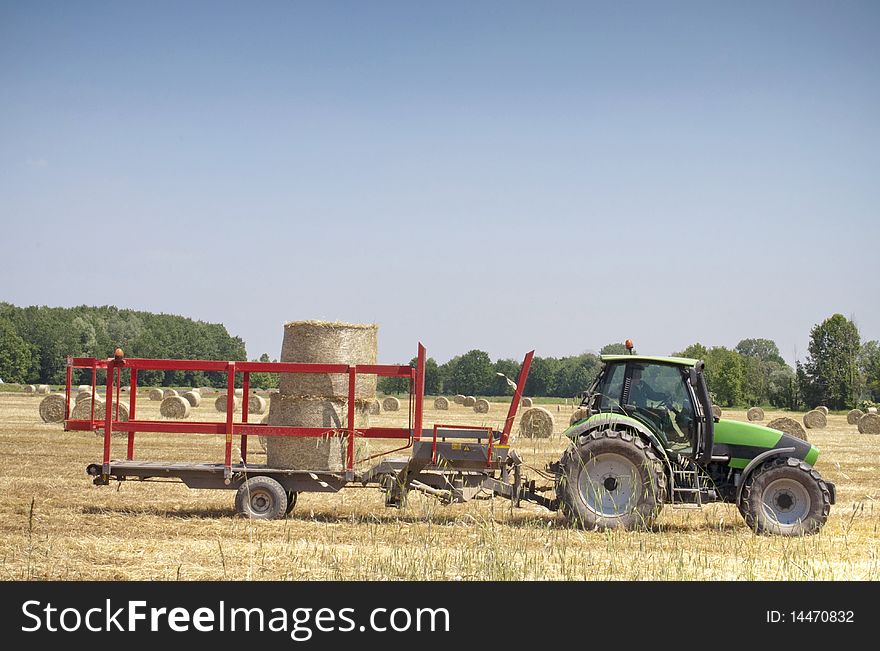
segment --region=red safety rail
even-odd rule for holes
[[[233,437],[240,436],[242,463],[247,461],[247,436],[267,436],[315,437],[343,433],[347,434],[346,471],[353,471],[355,437],[397,439],[408,439],[410,445],[414,436],[421,437],[424,394],[425,347],[420,343],[418,347],[418,362],[416,367],[392,365],[360,365],[190,360],[167,360],[117,357],[106,359],[68,357],[65,430],[94,431],[104,426],[103,475],[110,473],[110,442],[113,431],[128,433],[127,459],[132,461],[134,454],[134,437],[136,432],[199,434],[218,434],[226,436],[224,461],[226,478],[231,477]],[[248,422],[247,399],[250,383],[250,373],[301,373],[348,374],[348,426],[344,428],[317,428],[253,424]],[[163,370],[225,372],[227,376],[227,406],[225,422],[163,421],[139,420],[136,411],[138,371]],[[410,380],[411,400],[416,406],[410,410],[409,428],[372,427],[359,430],[355,428],[355,383],[358,374],[406,378]],[[106,404],[112,404],[114,389],[116,393],[115,410],[107,408],[103,422],[94,420],[94,401],[89,420],[70,419],[70,398],[73,368],[87,368],[92,370],[92,388],[96,388],[96,374],[99,369],[106,369]],[[119,422],[118,411],[121,375],[124,368],[130,371],[129,421]],[[237,373],[243,374],[243,401],[241,422],[234,422],[234,403],[235,378]]]

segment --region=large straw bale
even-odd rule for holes
[[[178,392],[175,390],[170,388],[166,388],[162,390],[163,392],[163,400],[168,398],[171,397],[175,397],[179,396]]]
[[[253,394],[248,399],[248,414],[262,414],[265,412],[267,405],[267,401],[263,397]]]
[[[389,396],[384,398],[382,402],[382,410],[386,412],[397,412],[400,408],[400,401],[397,397]]]
[[[476,398],[473,396],[466,396],[465,399],[462,404],[466,407],[474,407],[474,406],[476,402]]]
[[[589,413],[589,409],[581,407],[575,410],[571,416],[569,425],[570,427],[579,421],[584,419],[588,417]]]
[[[274,468],[289,468],[305,470],[316,470],[339,471],[344,469],[347,446],[347,432],[341,431],[348,427],[348,405],[346,400],[337,398],[300,397],[275,394],[270,401],[268,423],[278,425],[318,428],[326,430],[326,435],[317,437],[266,437],[267,464]],[[362,429],[369,427],[368,403],[364,401],[355,401],[355,428]],[[363,441],[358,441],[356,448],[356,462],[365,448]]]
[[[39,408],[39,412],[40,416],[44,422],[52,423],[63,422],[65,416],[66,402],[66,398],[64,394],[56,393],[45,397],[40,401]]]
[[[873,407],[873,406],[867,408],[867,413],[872,414],[876,414],[879,412],[878,411],[877,407]]]
[[[817,409],[807,412],[803,417],[803,423],[807,429],[824,429],[827,425],[827,419],[825,414]]]
[[[226,413],[227,409],[227,394],[224,393],[218,396],[215,400],[214,404],[217,411],[222,413]],[[241,402],[240,398],[238,396],[234,396],[233,400],[234,406],[234,410],[238,410],[240,408]]]
[[[713,404],[711,408],[712,408],[713,416],[717,419],[721,419],[722,414],[722,410],[720,406]]]
[[[23,392],[27,394],[35,394],[38,388],[34,385],[25,385],[23,388]]]
[[[75,404],[71,412],[71,418],[77,420],[89,420],[92,413],[92,400],[84,400]],[[99,419],[99,408],[103,407],[104,401],[97,398],[94,402],[94,406],[95,420]]]
[[[367,410],[370,415],[377,415],[381,413],[381,404],[377,398],[367,400]]]
[[[857,425],[859,420],[864,414],[863,410],[858,409],[854,409],[849,411],[847,415],[847,420],[848,424],[853,425]]]
[[[445,397],[441,396],[434,399],[434,408],[438,410],[448,410],[450,405],[450,401]]]
[[[759,407],[751,407],[747,412],[747,419],[750,421],[763,421],[765,417],[763,409]]]
[[[113,419],[119,422],[127,422],[129,419],[129,413],[128,408],[125,403],[119,402],[118,416],[114,405],[112,408],[113,410],[111,413]],[[106,401],[100,401],[95,403],[95,420],[105,420],[106,416]],[[110,404],[115,405],[115,402]]]
[[[160,413],[162,417],[178,420],[184,419],[188,417],[190,413],[191,407],[190,403],[184,398],[180,396],[171,396],[164,398],[160,406]]]
[[[861,417],[858,422],[858,429],[860,433],[867,434],[880,434],[880,415],[868,413]]]
[[[486,400],[481,398],[475,401],[474,408],[475,413],[484,414],[490,412],[490,403]]]
[[[768,428],[775,429],[790,435],[796,438],[806,441],[808,440],[806,432],[801,424],[797,421],[788,417],[781,417],[770,421],[767,425]]]
[[[182,397],[194,408],[199,407],[202,399],[201,393],[191,390],[183,393],[181,397]]]
[[[378,326],[374,324],[354,324],[338,322],[306,321],[293,321],[285,324],[280,361],[285,362],[360,365],[373,365],[377,364],[378,336]],[[348,374],[320,374],[286,373],[281,375],[279,386],[280,393],[289,396],[311,396],[348,398]],[[377,376],[359,374],[356,379],[355,390],[356,399],[368,399],[376,396]]]
[[[552,413],[548,410],[542,407],[533,407],[525,410],[522,415],[520,423],[520,432],[523,437],[528,438],[548,438],[553,434],[554,420]]]
[[[148,396],[151,401],[160,401],[164,399],[164,393],[162,389],[158,388],[150,388],[148,391]]]
[[[77,390],[79,392],[87,392],[91,393],[92,389],[91,385],[80,384],[82,385],[78,385]]]
[[[461,394],[456,394],[453,398],[453,402],[456,404],[462,405],[464,402],[466,398],[467,397]]]
[[[36,391],[37,394],[46,395],[50,393],[51,391],[49,385],[42,384],[37,386]]]
[[[91,391],[86,391],[80,392],[75,396],[74,401],[76,405],[83,401],[90,401],[92,397]],[[100,394],[96,394],[97,399],[101,399]]]
[[[825,416],[827,416],[829,412],[828,408],[825,406],[819,406],[815,408],[815,409],[822,412]]]
[[[533,405],[533,398],[523,397],[521,401],[521,407],[524,408],[531,408]]]

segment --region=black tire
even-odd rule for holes
[[[748,479],[741,496],[740,510],[746,522],[755,532],[789,536],[803,536],[817,533],[825,523],[830,512],[830,491],[818,472],[800,459],[775,457],[769,460],[754,471]]]
[[[556,488],[561,510],[568,521],[585,529],[608,529],[621,528],[629,530],[651,527],[665,502],[667,482],[663,464],[645,441],[630,432],[609,429],[580,435],[577,447],[571,446],[561,459],[562,472]]]
[[[294,491],[288,491],[287,494],[288,503],[284,514],[289,515],[293,511],[296,504],[297,503],[298,493]]]
[[[288,498],[287,493],[281,484],[273,478],[266,476],[257,476],[249,479],[240,486],[236,494],[235,503],[236,512],[251,519],[279,519],[285,516],[288,506]]]

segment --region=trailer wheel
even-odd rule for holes
[[[826,522],[830,509],[830,491],[818,472],[806,463],[796,458],[774,457],[754,471],[743,489],[740,508],[747,524],[757,533],[766,533],[787,536],[811,535],[817,533]]]
[[[287,511],[288,505],[288,497],[287,493],[281,484],[273,478],[266,476],[257,476],[249,479],[240,486],[236,494],[235,505],[237,513],[253,519],[276,519],[283,518]]]
[[[659,514],[666,497],[666,477],[663,465],[647,443],[630,432],[610,430],[594,431],[580,437],[578,446],[569,448],[561,460],[562,472],[556,488],[563,514],[571,523],[586,529],[626,529],[649,528]]]
[[[289,515],[294,509],[297,502],[298,493],[294,491],[287,491],[287,506],[285,512],[286,515]]]

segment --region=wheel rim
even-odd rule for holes
[[[606,453],[594,456],[586,462],[579,478],[579,489],[587,507],[598,515],[606,517],[618,517],[631,512],[640,495],[640,484],[637,480],[639,469],[627,458],[615,453]]]
[[[811,501],[808,491],[799,481],[784,478],[773,481],[764,489],[762,497],[762,508],[766,517],[782,525],[792,525],[802,522],[807,519],[810,511]]]
[[[271,511],[273,507],[273,497],[268,491],[260,490],[251,491],[249,502],[251,511],[256,514],[265,514]]]

